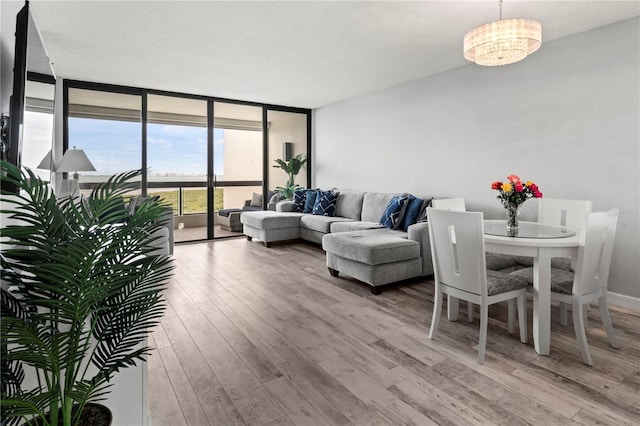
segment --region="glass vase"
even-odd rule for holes
[[[505,207],[507,216],[507,232],[508,236],[513,237],[518,236],[519,224],[519,215],[520,205],[510,204]]]

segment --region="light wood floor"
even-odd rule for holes
[[[319,247],[303,243],[280,243],[267,250],[262,244],[239,239],[221,241],[177,246],[175,250],[175,274],[166,293],[169,309],[150,341],[157,349],[148,361],[149,409],[154,425],[353,425],[590,424],[632,425],[640,420],[640,318],[629,311],[614,309],[611,316],[623,346],[618,351],[609,347],[596,308],[590,311],[588,337],[595,366],[587,367],[581,361],[571,322],[567,328],[559,325],[557,308],[553,309],[551,356],[538,356],[534,351],[530,334],[528,345],[506,332],[506,305],[491,307],[485,365],[476,364],[479,321],[468,323],[461,303],[461,321],[450,322],[443,318],[435,341],[427,340],[433,305],[433,282],[419,279],[373,296],[367,287],[349,278],[332,278],[326,270],[324,254]]]

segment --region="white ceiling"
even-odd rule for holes
[[[499,1],[388,1],[384,2],[264,1],[36,1],[30,2],[58,77],[300,107],[313,108],[470,64],[462,57],[462,37],[473,27],[499,19]],[[503,5],[503,18],[523,17],[540,21],[543,27],[543,52],[545,42],[640,15],[640,1],[528,1],[506,0]]]

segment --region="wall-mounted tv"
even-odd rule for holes
[[[12,96],[10,100],[10,107],[7,137],[6,141],[2,141],[1,158],[19,167],[21,166],[24,125],[27,91],[27,75],[31,74],[39,80],[47,80],[55,83],[55,76],[36,21],[30,9],[29,2],[25,1],[25,6],[17,13],[16,22]],[[16,186],[3,181],[1,190],[13,193],[17,191]]]

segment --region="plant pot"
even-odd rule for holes
[[[103,405],[94,403],[87,403],[81,416],[78,423],[73,426],[110,426],[112,422],[112,414],[109,408]],[[23,426],[30,425],[41,426],[45,424],[41,418],[37,418],[32,421],[23,425]],[[62,414],[59,410],[58,419],[58,426],[63,426]],[[74,414],[77,410],[78,406],[74,406],[72,410]]]

